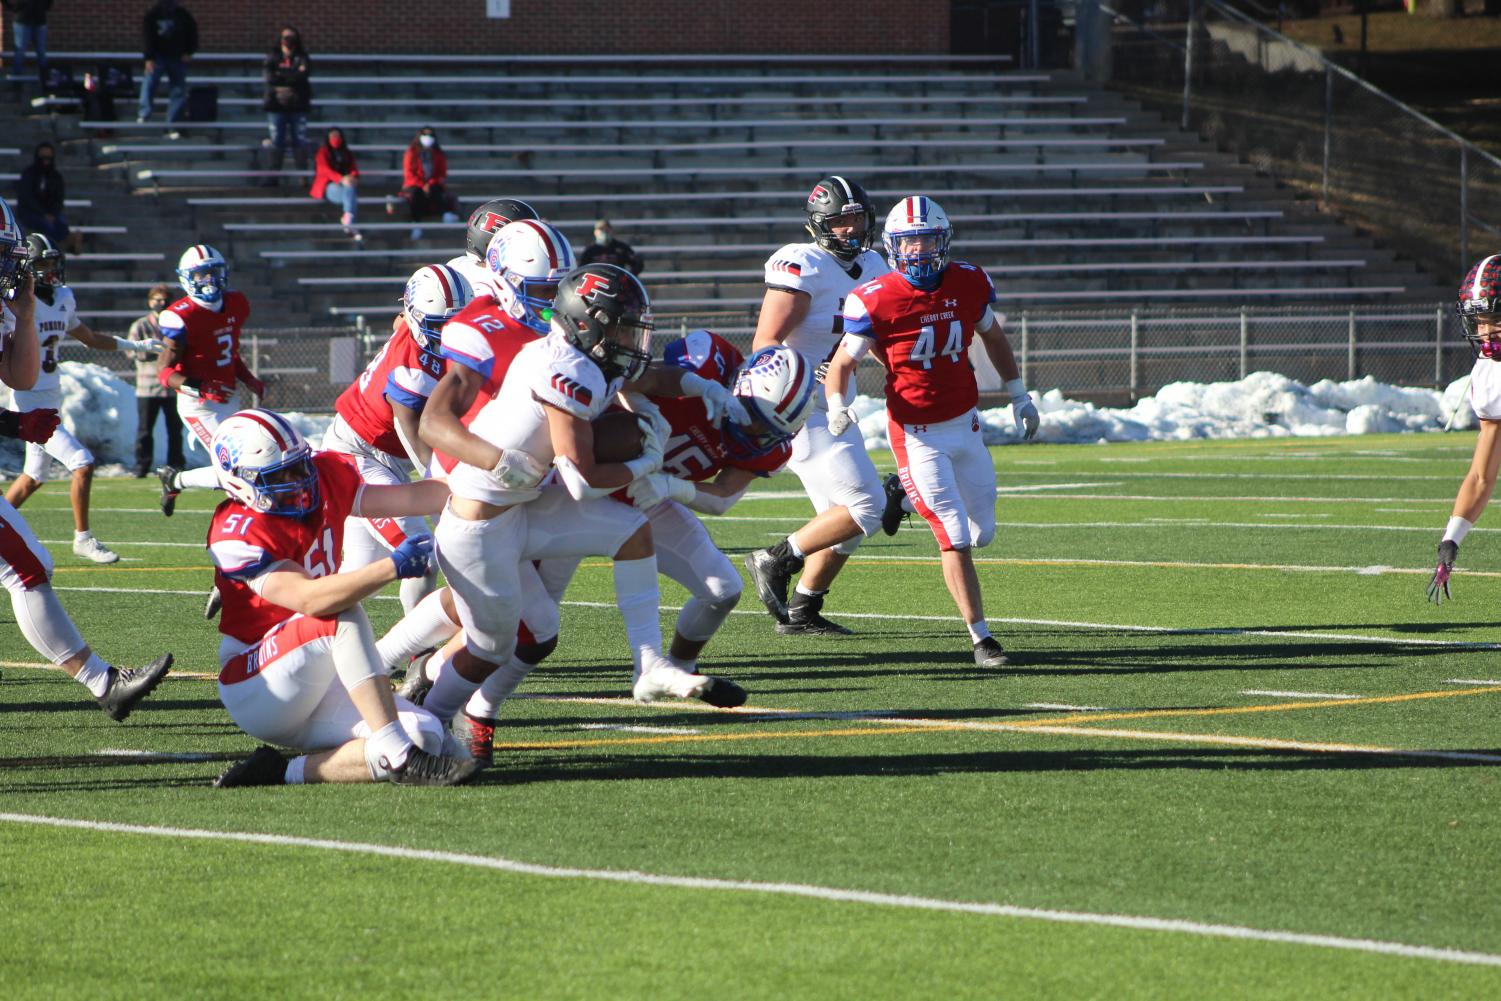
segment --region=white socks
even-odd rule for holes
[[[991,636],[987,621],[982,619],[976,622],[967,624],[967,628],[969,633],[972,644],[976,644]]]
[[[102,697],[108,689],[110,665],[101,659],[97,654],[92,653],[74,678],[89,689],[92,694],[97,697]]]
[[[496,669],[481,685],[465,705],[465,713],[478,719],[497,719],[501,706],[519,686],[535,666],[512,656],[506,664]]]
[[[1442,541],[1452,541],[1457,545],[1462,543],[1465,537],[1473,527],[1473,523],[1468,520],[1458,516],[1454,516],[1449,519]]]
[[[640,676],[644,659],[661,657],[662,640],[660,620],[660,592],[658,584],[656,560],[653,556],[636,560],[615,560],[613,566],[616,600],[626,628],[628,643],[632,652],[635,676]]]
[[[807,554],[801,549],[795,540],[795,535],[789,535],[786,540],[790,550],[794,556],[800,559],[805,558]]]
[[[460,676],[449,659],[435,664],[442,656],[441,652],[428,661],[427,676],[433,680],[433,687],[424,699],[423,707],[446,724],[479,688],[479,684],[468,680]]]

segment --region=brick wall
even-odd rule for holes
[[[512,0],[510,19],[487,19],[485,0],[448,0],[434,4],[372,0],[350,4],[335,1],[316,5],[290,0],[188,0],[183,5],[195,15],[204,51],[260,51],[273,45],[278,27],[287,22],[299,28],[313,57],[320,52],[473,53],[594,53],[613,52],[680,53],[793,53],[948,52],[949,29],[946,5],[931,5],[937,16],[914,17],[924,6],[905,0],[868,0],[843,6],[859,12],[842,18],[827,14],[833,5],[820,7],[790,0],[654,0],[638,4],[619,0]],[[55,6],[49,18],[49,49],[138,51],[146,0],[68,0]],[[7,11],[4,43],[12,41]]]

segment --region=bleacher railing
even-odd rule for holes
[[[1249,164],[1316,198],[1325,210],[1376,231],[1435,275],[1460,277],[1477,256],[1501,245],[1501,160],[1326,58],[1218,0],[1183,0],[1151,6],[1138,18],[1112,7],[1111,84],[1242,157]]]

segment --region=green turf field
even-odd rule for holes
[[[980,562],[991,621],[1019,664],[999,674],[975,670],[924,524],[869,541],[843,574],[824,611],[860,630],[845,639],[784,639],[749,595],[702,662],[751,690],[743,711],[628,703],[624,639],[603,561],[587,562],[568,598],[560,649],[512,702],[496,767],[469,788],[313,787],[214,791],[209,780],[256,743],[233,727],[214,698],[215,634],[199,613],[210,576],[200,544],[212,498],[185,494],[170,522],[156,514],[154,480],[96,482],[96,535],[123,554],[120,565],[97,568],[72,558],[64,487],[51,484],[23,510],[59,563],[54,583],[86,635],[111,660],[133,664],[173,649],[176,671],[126,724],[110,723],[75,682],[41,668],[0,605],[0,982],[11,997],[981,998],[1495,998],[1501,995],[1501,877],[1495,875],[1501,798],[1501,526],[1477,528],[1463,546],[1451,604],[1425,604],[1426,574],[1475,436],[1451,435],[999,449],[1001,533]],[[792,477],[776,478],[711,529],[735,558],[798,525],[809,511]],[[379,631],[400,609],[390,597],[367,604]],[[20,815],[93,822],[84,828],[25,822]]]

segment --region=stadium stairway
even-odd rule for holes
[[[105,330],[138,315],[146,286],[171,277],[177,253],[194,240],[214,243],[231,256],[235,284],[253,297],[256,326],[346,325],[354,314],[382,325],[413,268],[460,252],[463,224],[424,223],[420,241],[383,207],[400,185],[400,153],[420,125],[433,123],[450,158],[450,184],[466,212],[486,197],[526,198],[582,247],[596,218],[606,214],[649,261],[644,275],[660,314],[741,329],[753,323],[765,257],[778,245],[801,238],[801,201],[814,180],[833,171],[853,176],[870,189],[881,212],[902,194],[933,194],[956,222],[958,255],[990,269],[1007,310],[1215,304],[1437,302],[1448,294],[1410,264],[1254,171],[1123,97],[1061,73],[1020,73],[969,64],[843,63],[685,61],[639,69],[607,63],[539,60],[505,68],[459,60],[370,77],[355,60],[319,63],[309,139],[319,140],[327,123],[343,126],[361,160],[361,245],[342,235],[333,206],[306,198],[307,177],[266,171],[259,75],[250,61],[195,61],[194,84],[217,83],[220,119],[187,127],[183,140],[167,140],[165,122],[90,123],[51,105],[14,124],[16,146],[52,136],[61,143],[70,196],[92,204],[73,210],[73,221],[107,229],[86,235],[88,254],[68,266],[85,314]]]

